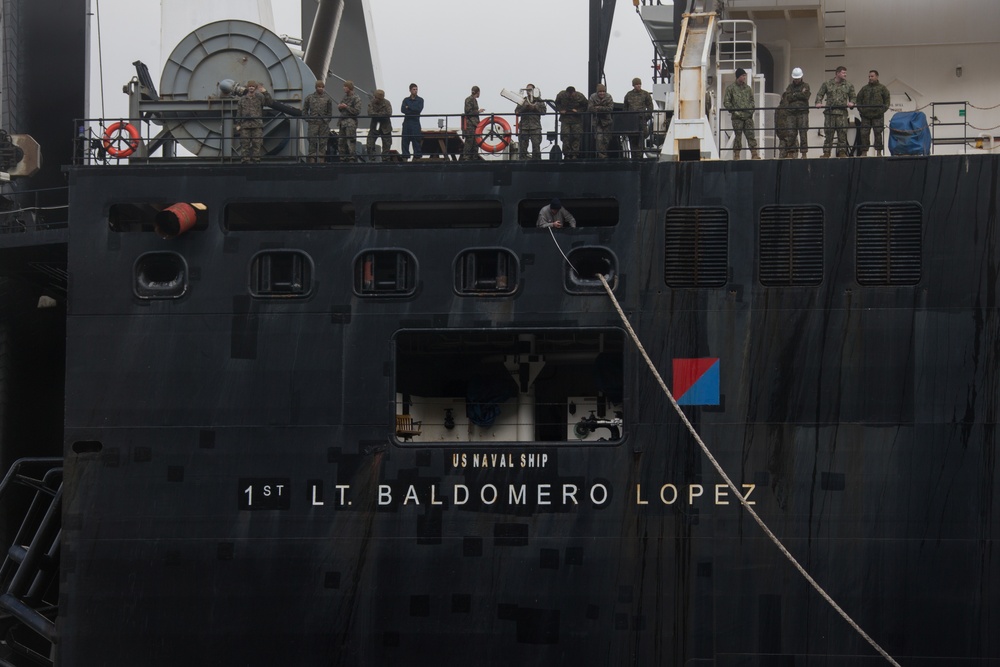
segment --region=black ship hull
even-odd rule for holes
[[[998,375],[998,157],[681,163],[584,163],[92,168],[71,169],[63,510],[58,651],[61,665],[288,664],[375,665],[875,665],[884,660],[796,573],[711,467],[641,359],[599,281],[572,273],[559,251],[611,278],[615,295],[668,385],[678,387],[677,360],[709,360],[718,370],[717,388],[683,410],[749,502],[832,597],[892,655],[907,665],[1000,665],[997,445]],[[519,364],[550,360],[535,384],[534,428],[529,440],[468,422],[456,406],[457,429],[435,406],[411,432],[398,425],[418,396],[463,397],[473,371],[520,356]],[[148,211],[176,202],[203,203],[196,228],[174,239],[159,238]],[[533,225],[539,206],[559,196],[581,224],[553,235]],[[621,425],[578,430],[591,408],[574,397],[597,395],[597,417],[620,411]],[[598,358],[611,358],[612,383],[596,382]],[[515,398],[499,402],[500,422],[517,409]]]

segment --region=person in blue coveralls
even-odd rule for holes
[[[418,86],[412,82],[409,86],[410,96],[404,99],[401,105],[401,111],[404,116],[402,127],[402,153],[404,160],[410,156],[410,145],[412,142],[414,160],[421,158],[421,141],[422,135],[420,121],[420,115],[424,106],[424,100],[417,95]]]

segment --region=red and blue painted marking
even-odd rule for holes
[[[720,405],[720,358],[700,358],[696,359],[673,359],[673,394],[678,404],[691,406],[706,405]]]

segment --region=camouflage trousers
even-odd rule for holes
[[[464,139],[462,157],[463,160],[474,160],[478,155],[478,147],[476,144],[476,131],[478,122],[473,120],[466,120],[464,125],[462,134]]]
[[[742,135],[746,136],[748,146],[752,151],[756,151],[758,144],[755,135],[755,129],[754,122],[752,117],[744,119],[732,116],[732,124],[734,132],[733,149],[736,158],[742,149]]]
[[[385,155],[391,150],[392,140],[392,130],[391,125],[388,119],[373,119],[367,136],[366,145],[367,153],[371,158],[378,154]],[[382,144],[380,153],[376,153],[376,145],[380,138]]]
[[[263,150],[263,134],[262,123],[258,122],[242,123],[240,130],[240,142],[241,162],[246,163],[259,163]]]
[[[605,124],[597,120],[594,124],[594,129],[597,158],[608,158],[607,151],[613,132],[613,126],[610,121]]]
[[[779,157],[784,158],[793,158],[797,156],[797,138],[795,130],[787,126],[776,129],[776,134],[779,140]]]
[[[847,157],[848,144],[847,137],[848,117],[846,113],[837,113],[825,112],[825,134],[823,148],[823,153],[824,157],[829,157],[832,149],[835,134],[837,141],[837,155],[841,157]]]
[[[519,158],[524,160],[529,159],[529,144],[531,149],[530,159],[537,160],[541,159],[541,152],[540,148],[541,140],[541,128],[529,128],[521,127],[518,135],[519,145]]]
[[[798,147],[801,153],[805,154],[808,150],[808,132],[809,118],[808,111],[804,113],[793,113],[789,115],[789,122],[793,132],[798,134]],[[794,139],[792,145],[793,149],[795,145]]]
[[[884,123],[884,115],[880,115],[875,117],[861,117],[860,135],[861,153],[862,155],[866,153],[872,144],[877,151],[882,151],[884,147],[883,141]],[[869,143],[870,132],[874,132],[874,144]]]
[[[339,131],[338,150],[341,161],[352,162],[356,161],[356,153],[357,143],[356,139],[357,129],[357,121],[354,119],[341,119],[338,123]]]
[[[575,159],[579,157],[583,126],[582,122],[579,117],[574,118],[564,117],[562,121],[561,135],[563,152],[564,159]]]
[[[317,158],[324,159],[326,155],[327,144],[329,137],[329,123],[325,120],[308,120],[307,134],[308,156],[311,158]]]

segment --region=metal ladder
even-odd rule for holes
[[[58,593],[58,569],[61,534],[62,458],[22,458],[14,463],[0,484],[0,509],[23,516],[19,528],[6,545],[6,556],[0,570],[0,626],[6,634],[3,638],[10,655],[0,659],[0,665],[12,667],[27,664],[51,665],[55,661],[58,642],[56,624]]]

